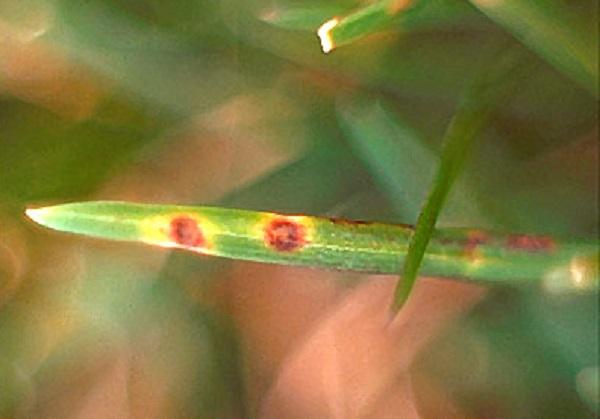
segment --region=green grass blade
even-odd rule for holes
[[[533,1],[529,0],[484,1],[480,0],[469,0],[473,4],[495,21],[506,28],[525,44],[535,51],[557,68],[585,87],[596,96],[598,95],[598,71],[597,6],[592,7],[590,13],[593,21],[588,26],[581,16],[576,16],[572,9],[561,5],[558,1],[552,0]]]
[[[323,52],[327,53],[339,46],[348,44],[372,34],[389,29],[400,30],[409,30],[421,27],[432,27],[439,28],[445,24],[465,21],[473,17],[473,10],[467,3],[447,0],[411,0],[407,1],[389,0],[382,0],[371,3],[367,6],[341,17],[334,17],[328,20],[319,27],[317,34],[320,39]]]
[[[481,79],[475,81],[466,93],[445,134],[441,160],[435,176],[432,188],[417,221],[414,234],[411,238],[407,256],[402,269],[402,277],[396,288],[393,306],[393,310],[398,311],[408,299],[415,282],[426,250],[433,233],[438,217],[453,184],[461,171],[474,139],[486,121],[490,112],[497,103],[506,93],[508,86],[506,82],[508,77],[512,76],[515,69],[522,62],[522,52],[515,50],[509,50],[500,56],[498,61],[494,61],[493,67],[487,67],[482,73]]]
[[[27,215],[40,224],[58,230],[101,238],[140,242],[168,248],[178,248],[206,255],[261,262],[384,274],[398,273],[414,230],[410,226],[365,222],[300,215],[292,215],[213,207],[197,207],[154,205],[99,201],[67,204],[27,210]],[[563,241],[548,237],[517,234],[499,234],[467,229],[437,230],[424,258],[422,271],[426,274],[482,282],[513,282],[546,279],[569,289],[597,288],[597,243],[582,241]]]

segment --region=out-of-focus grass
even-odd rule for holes
[[[316,26],[277,23],[273,18],[300,12],[306,1],[134,1],[8,0],[0,3],[0,405],[0,416],[53,416],[236,417],[257,416],[266,400],[298,406],[312,386],[311,375],[294,376],[293,361],[312,349],[315,336],[340,324],[355,297],[370,301],[377,279],[216,261],[133,246],[59,236],[33,227],[22,216],[23,207],[87,199],[125,199],[152,202],[219,204],[256,209],[315,213],[412,223],[433,172],[444,130],[465,87],[494,51],[483,46],[506,41],[529,52],[535,65],[528,83],[493,110],[440,223],[590,237],[597,237],[597,105],[591,77],[576,60],[597,49],[597,5],[592,1],[568,2],[569,13],[500,14],[476,2],[482,13],[464,2],[465,18],[418,26],[386,25],[385,32],[361,38],[323,56],[315,32],[318,25],[334,15],[348,15],[366,4],[352,0],[326,1],[305,13]],[[593,381],[583,379],[597,367],[597,294],[569,294],[541,285],[532,289],[495,289],[463,320],[444,327],[434,340],[422,345],[412,367],[414,401],[426,417],[439,417],[439,406],[455,406],[458,416],[590,417],[598,407],[591,398]],[[361,383],[366,394],[395,394],[390,380],[365,369]],[[414,309],[425,316],[418,321],[433,324],[445,292]],[[319,394],[325,406],[345,405],[341,389]],[[360,318],[370,319],[368,311],[353,318],[355,348],[361,348]],[[384,398],[373,405],[398,415],[406,411]],[[466,289],[447,294],[455,304],[468,299]],[[415,343],[399,340],[393,346],[409,353]],[[336,374],[315,365],[329,380]],[[340,364],[349,375],[356,363]],[[564,3],[547,1],[550,12]],[[293,378],[310,380],[295,388]],[[349,347],[338,359],[355,355]]]
[[[583,10],[567,6],[558,1],[548,0],[534,2],[523,0],[514,0],[495,2],[472,0],[473,4],[497,22],[505,27],[524,43],[530,47],[559,69],[563,71],[586,88],[593,94],[598,95],[598,53],[597,22],[594,22],[594,16],[586,16]],[[589,4],[591,14],[597,14],[597,5]]]
[[[419,29],[441,28],[456,25],[464,25],[474,17],[473,10],[467,3],[443,0],[414,1],[410,0],[379,0],[340,16],[332,16],[320,26],[317,33],[320,38],[322,48],[325,54],[338,47],[352,43],[360,39],[386,30],[407,31],[413,31]],[[288,14],[281,14],[284,23],[294,22],[294,26],[299,26],[298,20],[304,19],[309,20],[313,15],[302,15],[298,9],[292,16]],[[275,11],[275,16],[269,20],[280,26],[290,26],[282,25]]]

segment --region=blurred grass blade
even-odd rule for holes
[[[0,147],[0,166],[2,170],[0,177],[0,207],[6,208],[12,201],[15,213],[20,213],[24,202],[51,198],[61,200],[66,200],[89,193],[114,172],[131,163],[144,147],[150,147],[160,142],[164,131],[174,122],[169,115],[147,112],[136,104],[120,102],[116,97],[114,102],[104,105],[106,113],[120,114],[122,120],[109,123],[99,121],[101,114],[95,119],[75,123],[45,110],[16,100],[4,100],[0,114]],[[85,174],[81,174],[82,163],[85,165]],[[129,115],[137,115],[133,120]]]
[[[578,373],[576,379],[576,385],[577,391],[583,401],[596,413],[600,412],[600,369],[598,365],[594,365],[585,368]]]
[[[268,9],[260,15],[260,19],[265,22],[277,27],[288,30],[298,30],[311,31],[329,17],[343,12],[343,8],[338,5],[320,4],[304,5],[300,7],[283,8],[278,6]]]
[[[320,40],[322,51],[328,53],[338,46],[351,43],[356,40],[381,30],[392,23],[394,16],[393,10],[389,8],[392,2],[387,0],[377,2],[352,13],[342,18],[335,17],[325,22],[318,28],[317,33]]]
[[[56,0],[56,22],[50,34],[73,57],[147,102],[180,116],[185,116],[210,106],[235,93],[242,84],[236,71],[232,69],[226,57],[195,48],[186,36],[166,30],[162,25],[153,25],[146,20],[124,11],[128,8],[117,2],[108,2],[101,0],[90,0],[73,7],[70,0]],[[216,13],[209,3],[204,3],[196,17],[203,20],[201,25],[216,32],[218,26],[212,27],[218,20],[210,15]],[[168,2],[175,5],[179,2]]]
[[[425,27],[430,26],[438,28],[445,23],[463,21],[473,16],[473,10],[466,3],[462,2],[443,0],[381,0],[341,17],[332,17],[320,26],[316,33],[320,39],[323,52],[327,53],[339,46],[349,44],[366,36],[388,29],[398,29],[409,30],[418,27]]]
[[[327,213],[331,208],[346,200],[358,190],[367,190],[370,186],[365,172],[356,158],[347,148],[341,147],[339,143],[323,139],[319,136],[334,138],[338,132],[330,128],[328,122],[323,121],[315,132],[319,137],[318,142],[300,159],[283,167],[279,168],[250,184],[233,191],[214,204],[225,207],[240,207],[250,209],[262,209],[267,208],[273,211],[287,212],[293,211]],[[338,169],[344,167],[344,172]],[[327,183],[321,180],[327,178]]]
[[[598,25],[597,6],[592,11],[592,22],[588,25],[568,7],[555,0],[543,0],[539,1],[521,0],[487,1],[481,0],[470,0],[472,4],[476,6],[496,22],[505,27],[524,43],[546,59],[550,63],[586,88],[596,96],[598,95],[598,48],[597,29]]]
[[[430,184],[437,156],[423,144],[417,133],[405,124],[397,124],[389,118],[379,102],[372,103],[365,98],[353,97],[338,103],[338,117],[351,145],[372,173],[375,180],[379,186],[390,198],[397,213],[401,215],[403,220],[414,222],[419,212],[420,204],[425,198],[426,185]]]
[[[422,134],[401,118],[380,100],[374,100],[370,97],[355,94],[338,100],[337,109],[338,119],[348,141],[370,173],[376,184],[393,206],[400,219],[411,223],[415,223],[433,176],[439,159],[436,149],[425,141]],[[452,225],[465,225],[465,220],[472,222],[483,218],[478,210],[476,202],[461,199],[450,202],[444,214]],[[463,196],[473,196],[473,191],[463,185],[459,185]]]
[[[414,229],[406,225],[394,225],[298,215],[290,215],[213,207],[194,207],[107,202],[100,201],[68,204],[27,210],[27,215],[36,222],[54,229],[108,239],[134,241],[170,248],[178,248],[202,254],[252,261],[385,274],[398,273]],[[549,237],[518,234],[502,235],[467,229],[463,230],[451,229],[437,231],[423,264],[423,272],[431,275],[477,281],[505,282],[541,279],[545,277],[571,284],[571,289],[596,288],[597,276],[594,263],[597,256],[597,243],[559,241]]]
[[[393,305],[393,310],[398,311],[407,300],[411,292],[429,242],[432,237],[438,217],[453,184],[460,173],[471,148],[475,137],[483,126],[491,111],[498,103],[511,90],[508,82],[513,82],[519,78],[519,73],[514,71],[522,64],[523,55],[520,50],[507,49],[493,63],[482,70],[480,78],[473,83],[466,93],[445,134],[444,143],[440,162],[430,192],[416,223],[414,235],[411,237],[407,255],[403,266],[401,279],[396,287]]]

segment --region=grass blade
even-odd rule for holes
[[[438,28],[442,25],[449,22],[453,23],[466,20],[473,16],[473,10],[467,3],[445,0],[379,0],[342,17],[335,17],[328,20],[319,27],[317,34],[320,39],[323,52],[328,53],[336,47],[348,44],[372,34],[389,29],[401,29],[408,30],[420,27],[434,27]]]
[[[397,312],[407,300],[411,292],[429,242],[432,237],[438,217],[453,184],[460,172],[473,143],[475,137],[484,124],[490,112],[500,99],[505,95],[508,86],[506,82],[514,80],[513,73],[522,60],[522,52],[511,49],[504,53],[498,61],[494,61],[493,67],[483,70],[481,79],[475,81],[465,95],[446,132],[441,158],[434,180],[432,188],[417,221],[414,234],[411,238],[407,254],[402,271],[402,278],[397,285],[392,309]]]
[[[253,261],[384,274],[398,273],[414,229],[409,226],[326,218],[303,215],[290,215],[213,207],[194,207],[108,202],[99,201],[67,204],[27,210],[27,215],[38,223],[57,230],[116,240],[136,241],[169,248],[178,248],[201,254]],[[499,234],[467,229],[449,229],[436,232],[423,263],[423,272],[431,275],[475,281],[500,282],[529,281],[544,277],[576,289],[597,287],[597,243],[582,241],[562,241],[549,237],[518,234]]]

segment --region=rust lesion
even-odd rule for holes
[[[513,234],[506,237],[506,247],[512,250],[521,250],[531,252],[549,252],[554,251],[556,247],[556,243],[550,236],[542,235]]]
[[[169,230],[169,236],[173,242],[186,247],[201,247],[205,244],[205,240],[198,222],[192,217],[185,215],[181,215],[176,217],[175,217],[170,221]]]
[[[266,245],[271,248],[278,251],[285,252],[297,251],[303,247],[307,243],[306,234],[306,230],[303,225],[295,221],[285,218],[275,218],[269,222],[265,228],[265,232],[264,236]]]
[[[471,230],[467,232],[467,239],[465,244],[464,249],[467,254],[472,254],[476,251],[479,246],[486,244],[489,240],[489,235],[485,232],[481,230]]]
[[[490,237],[488,233],[482,230],[474,229],[467,231],[465,240],[462,245],[464,254],[467,259],[473,264],[477,264],[481,262],[483,257],[480,247],[489,243],[490,241]]]

